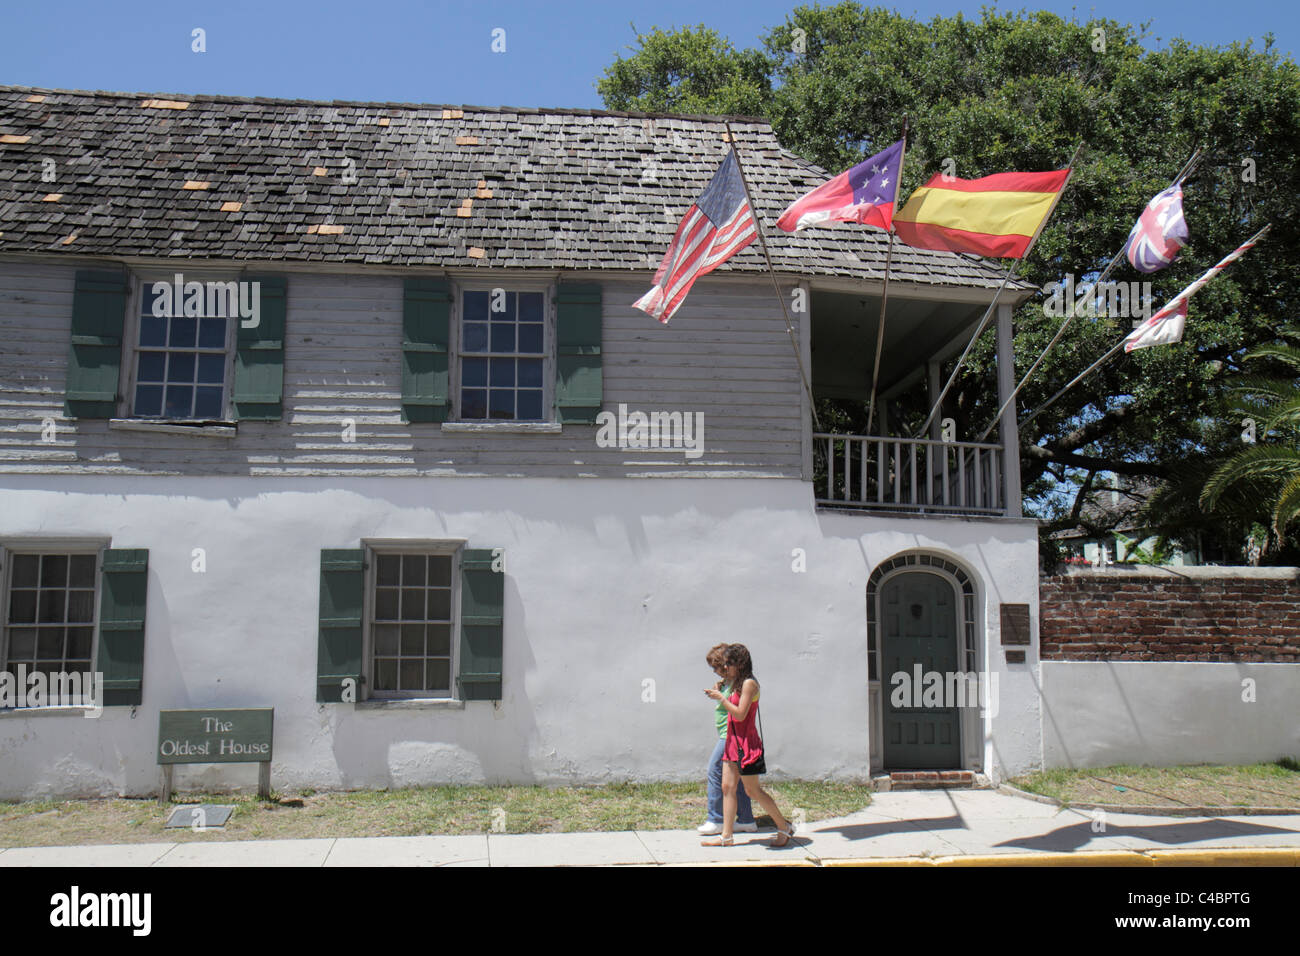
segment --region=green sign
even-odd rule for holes
[[[270,762],[272,755],[273,708],[249,709],[198,709],[161,711],[157,761],[159,765],[196,763],[241,762]]]

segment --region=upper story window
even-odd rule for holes
[[[237,282],[204,282],[202,301],[195,297],[178,297],[171,288],[165,289],[150,278],[141,280],[136,325],[130,412],[134,417],[186,420],[217,420],[225,418],[231,377],[231,337],[238,311],[229,309],[229,292],[237,289]]]
[[[499,288],[488,290],[465,290],[462,296],[460,340],[460,417],[464,420],[539,421],[546,420],[545,386],[547,357],[546,314],[547,295],[542,291],[512,291]]]

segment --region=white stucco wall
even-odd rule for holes
[[[769,772],[782,777],[865,779],[869,765],[865,587],[874,565],[902,551],[922,548],[960,562],[974,578],[985,624],[982,652],[1001,676],[998,716],[986,730],[985,768],[996,778],[1034,768],[1039,758],[1036,642],[1025,665],[1005,665],[997,643],[998,602],[1037,603],[1036,535],[1032,521],[944,520],[817,513],[809,483],[782,479],[402,479],[57,477],[10,475],[0,485],[0,538],[111,535],[113,547],[150,549],[143,706],[108,709],[94,721],[74,714],[0,714],[0,798],[155,792],[159,783],[155,749],[160,708],[275,706],[274,787],[394,787],[445,782],[596,782],[700,778],[713,742],[713,705],[701,691],[713,680],[703,654],[719,640],[748,644],[761,685]],[[315,702],[320,549],[359,547],[362,538],[467,538],[471,547],[503,547],[506,555],[503,702],[468,702],[463,709],[371,710]],[[177,787],[252,787],[257,780],[254,765],[177,768]],[[191,571],[192,549],[205,548],[207,572]],[[795,548],[806,551],[807,572],[791,570]],[[655,702],[641,700],[646,678],[655,681]]]
[[[1159,766],[1194,764],[1241,764],[1273,761],[1283,756],[1300,757],[1300,665],[1279,663],[1126,662],[1050,661],[1042,663],[1044,766],[1049,767],[1094,767],[1124,764]],[[1252,690],[1254,701],[1245,699]]]

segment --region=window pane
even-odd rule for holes
[[[376,661],[375,676],[375,691],[397,690],[397,662],[393,660]]]
[[[41,574],[41,587],[65,587],[67,583],[68,555],[43,555],[42,559]]]
[[[425,605],[423,588],[403,588],[402,593],[402,620],[424,620]]]
[[[222,387],[200,387],[196,389],[195,408],[194,414],[196,418],[209,419],[219,419],[221,414],[221,407]]]
[[[398,652],[399,629],[397,625],[376,625],[374,629],[375,651],[376,656],[395,656]]]
[[[486,418],[487,391],[480,389],[467,389],[462,391],[462,408],[461,413],[463,418]]]
[[[165,317],[156,317],[151,314],[144,314],[141,319],[139,344],[143,347],[166,347],[167,320]]]
[[[428,675],[425,689],[446,691],[450,691],[450,669],[448,661],[429,660],[427,664]]]
[[[202,348],[224,348],[226,340],[226,318],[205,318],[200,322],[198,346]]]
[[[33,590],[15,590],[11,592],[9,619],[10,623],[34,623],[36,619],[37,592]]]
[[[13,563],[12,586],[17,587],[35,587],[38,583],[39,556],[30,554],[13,555]]]
[[[492,389],[490,393],[491,398],[489,412],[489,418],[514,420],[514,390]]]
[[[520,389],[518,393],[518,419],[523,420],[540,420],[542,416],[542,406],[543,402],[541,390]]]
[[[156,416],[161,415],[162,407],[163,387],[159,385],[137,385],[134,413],[139,416]]]
[[[400,690],[423,690],[424,667],[422,659],[415,661],[403,661],[400,665]]]
[[[431,589],[428,593],[428,620],[450,620],[450,601],[451,593],[449,589]]]
[[[67,592],[62,589],[40,591],[38,623],[60,623],[64,622],[65,605]]]
[[[427,653],[431,656],[450,656],[451,640],[451,629],[449,624],[428,624]]]
[[[486,323],[466,323],[464,329],[465,330],[463,348],[464,352],[482,352],[487,350],[487,331],[488,327]]]
[[[541,322],[543,317],[543,309],[544,295],[540,292],[524,292],[519,294],[518,303],[518,316],[520,322]]]
[[[400,563],[401,559],[399,555],[386,554],[377,556],[377,577],[379,585],[396,586],[399,582]]]
[[[182,383],[189,384],[194,382],[196,359],[195,353],[174,353],[169,353],[167,383]]]
[[[426,578],[426,559],[424,555],[406,555],[402,557],[403,571],[403,584],[407,586],[424,585]]]
[[[58,628],[40,630],[37,640],[37,657],[49,660],[61,659],[63,655],[63,628]]]
[[[513,352],[515,348],[515,325],[503,323],[491,325],[491,352]]]
[[[378,588],[376,592],[376,603],[375,614],[377,620],[395,620],[399,618],[398,609],[399,593],[396,588]]]
[[[514,321],[516,314],[516,292],[505,292],[504,296],[491,296],[489,302],[491,321]]]
[[[490,362],[490,385],[495,388],[506,387],[512,387],[515,383],[515,360],[508,358],[492,358]]]
[[[543,326],[534,324],[519,325],[519,346],[518,351],[528,353],[543,353]]]
[[[543,364],[541,360],[529,359],[518,359],[518,384],[522,386],[540,388],[543,382]]]
[[[475,386],[486,387],[487,381],[488,360],[480,358],[466,358],[463,362],[463,385],[469,387]]]
[[[450,587],[451,565],[451,555],[430,555],[429,560],[429,568],[428,585]]]
[[[169,345],[173,348],[194,348],[196,343],[197,327],[198,320],[194,317],[174,316],[170,320],[170,332]]]
[[[36,638],[37,631],[33,628],[15,628],[10,630],[9,657],[11,662],[16,660],[29,661],[33,659],[35,654]]]
[[[463,298],[463,305],[464,321],[469,322],[481,322],[487,320],[489,304],[487,291],[466,291]]]
[[[137,378],[139,382],[160,382],[164,381],[166,353],[162,352],[139,352],[138,373]]]
[[[219,384],[224,381],[226,358],[224,354],[206,353],[198,356],[198,383]]]
[[[70,586],[78,588],[94,588],[95,555],[73,555],[70,559]]]
[[[164,413],[166,417],[186,418],[190,416],[192,408],[193,392],[193,386],[167,386],[166,391],[166,400],[164,408]]]
[[[93,621],[94,590],[73,590],[68,592],[68,621],[73,624],[82,622],[89,623]]]
[[[401,628],[401,655],[405,657],[416,656],[421,658],[424,654],[424,624],[403,624]]]
[[[80,627],[76,628],[68,628],[68,647],[67,654],[70,659],[84,659],[88,661],[91,656],[93,629],[88,627]]]

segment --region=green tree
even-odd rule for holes
[[[762,49],[739,51],[704,27],[643,34],[638,49],[613,64],[597,86],[610,109],[669,108],[714,113],[736,110],[767,116],[784,146],[835,173],[897,139],[904,114],[912,129],[902,187],[904,196],[951,159],[957,176],[972,178],[999,171],[1060,168],[1080,141],[1086,143],[1059,206],[1018,274],[1037,285],[1097,275],[1121,245],[1137,215],[1199,144],[1204,159],[1184,187],[1191,240],[1174,265],[1146,278],[1121,261],[1112,280],[1150,279],[1159,306],[1264,223],[1274,223],[1266,241],[1194,297],[1183,343],[1121,354],[1021,429],[1023,482],[1028,510],[1044,518],[1043,534],[1078,526],[1081,509],[1112,477],[1159,486],[1231,457],[1239,448],[1238,427],[1223,415],[1221,400],[1247,351],[1278,341],[1275,327],[1294,313],[1300,279],[1286,264],[1300,252],[1294,201],[1300,186],[1300,70],[1265,38],[1262,46],[1198,47],[1176,40],[1156,52],[1143,48],[1144,28],[1102,19],[1081,22],[1046,13],[1001,13],[986,7],[978,20],[956,15],[919,22],[892,11],[845,2],[829,7],[799,7],[762,37]],[[1129,321],[1103,317],[1075,320],[1017,399],[1021,419],[1128,333]],[[962,436],[976,437],[997,413],[992,331],[978,343],[945,403]],[[1032,299],[1015,313],[1017,369],[1026,369],[1060,326]],[[1158,527],[1185,542],[1190,535],[1241,536],[1236,525],[1199,511],[1192,524]],[[915,428],[927,410],[919,397],[901,412],[904,424]],[[701,50],[693,67],[665,54]]]

